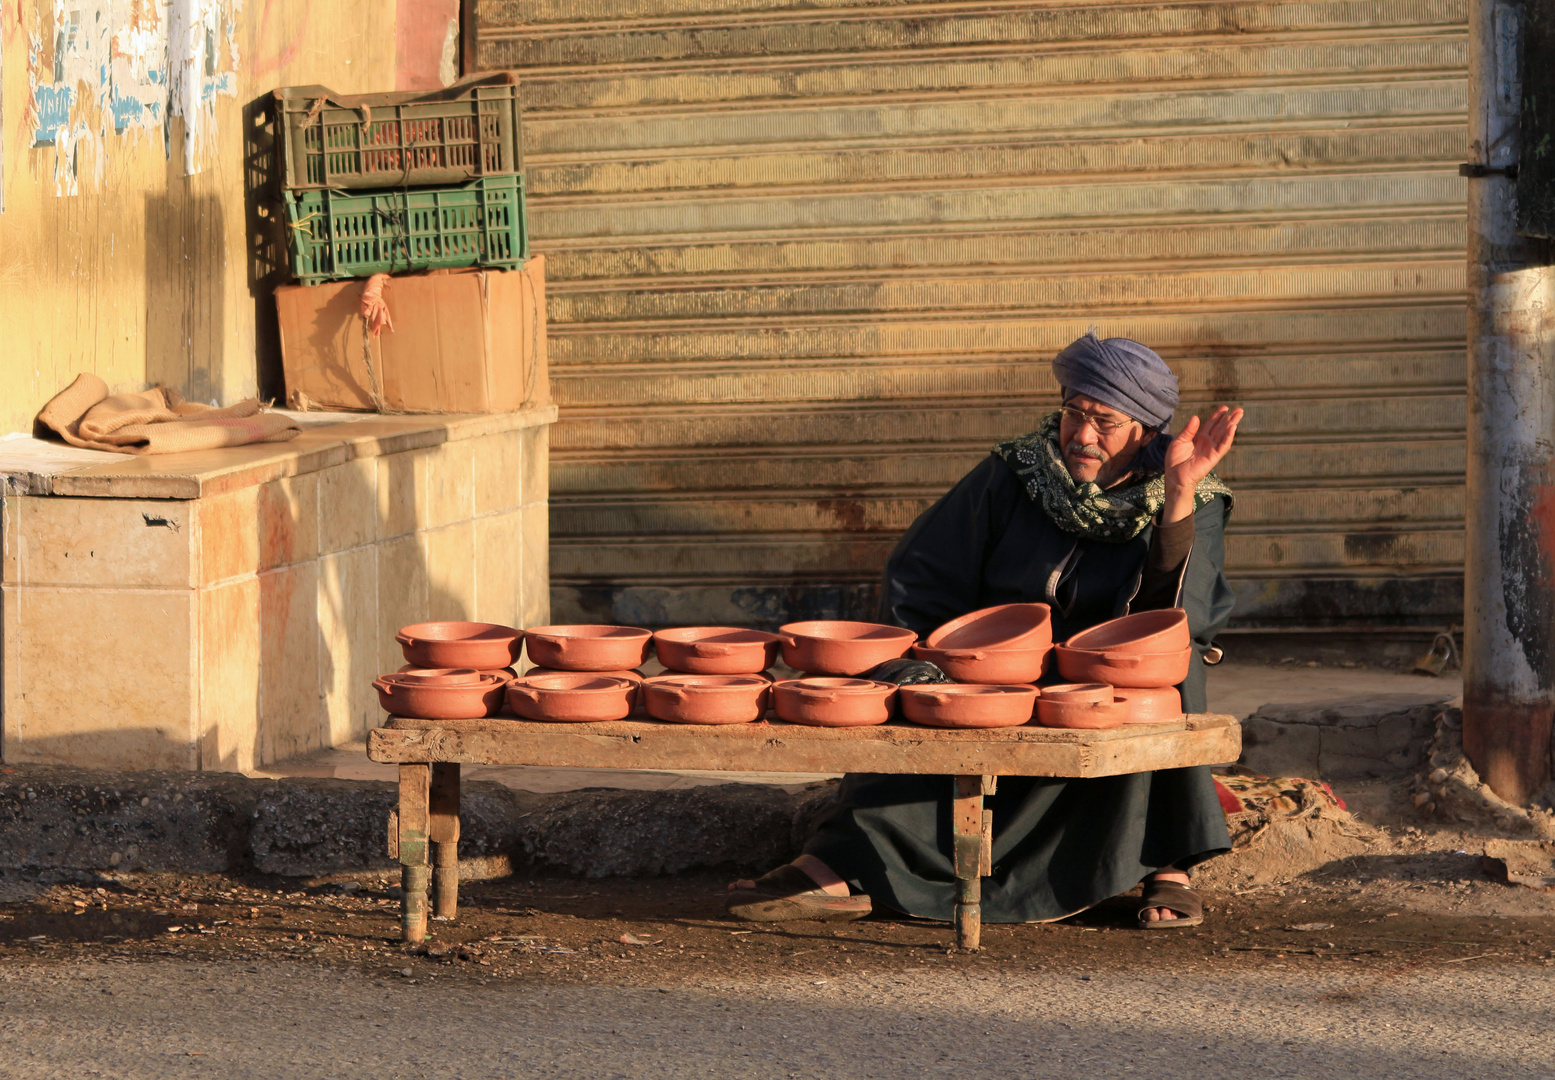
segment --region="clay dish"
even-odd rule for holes
[[[1064,683],[1041,687],[1043,699],[1075,703],[1088,702],[1109,702],[1115,699],[1114,686],[1102,683]]]
[[[634,706],[641,703],[641,688],[645,677],[642,672],[632,669],[586,673],[608,678],[621,678],[632,682],[634,689],[633,702]],[[525,673],[524,678],[535,676],[555,674],[584,674],[575,672],[565,672],[560,669],[540,667],[534,667]]]
[[[517,676],[515,668],[509,666],[495,669],[472,669],[483,675],[488,674],[501,675],[508,680]],[[407,663],[397,670],[395,674],[404,675],[429,670],[421,668],[416,665]],[[433,670],[473,670],[471,669],[429,669]]]
[[[412,685],[471,685],[479,682],[481,673],[472,668],[418,668],[407,665],[394,674],[394,682]]]
[[[644,705],[648,714],[656,719],[681,723],[714,724],[748,723],[762,718],[768,705],[770,684],[765,678],[751,675],[713,675],[671,674],[646,679],[643,686]]]
[[[518,629],[497,624],[455,621],[417,623],[402,628],[396,636],[407,661],[418,668],[473,668],[479,670],[501,669],[517,662],[522,648],[523,634]]]
[[[890,719],[898,688],[893,683],[849,678],[808,678],[776,682],[772,689],[773,706],[779,718],[788,722],[820,727],[854,727],[881,724]]]
[[[632,680],[595,673],[561,672],[538,674],[531,672],[524,677],[510,681],[506,688],[507,702],[514,712],[525,719],[567,722],[598,722],[624,719],[630,714],[637,696],[638,684]]]
[[[1119,688],[1115,691],[1117,699],[1127,703],[1128,709],[1127,723],[1157,723],[1181,720],[1185,717],[1180,693],[1174,686],[1155,688]]]
[[[928,635],[925,645],[931,648],[949,650],[1019,649],[1023,650],[1046,649],[1053,643],[1049,605],[1038,603],[1015,603],[995,606],[976,611],[946,623]]]
[[[1188,648],[1191,644],[1187,615],[1181,607],[1135,613],[1099,624],[1071,637],[1065,644],[1067,648],[1106,653],[1167,653]]]
[[[777,660],[782,640],[775,634],[757,630],[726,627],[687,627],[658,631],[653,635],[656,655],[667,669],[678,672],[702,674],[759,674]]]
[[[1156,653],[1102,653],[1057,646],[1054,650],[1056,665],[1061,676],[1074,682],[1099,682],[1118,687],[1146,688],[1177,685],[1187,677],[1191,658],[1191,647],[1172,652]]]
[[[790,667],[810,674],[840,676],[856,676],[885,661],[906,656],[917,636],[912,630],[875,623],[821,620],[787,624],[779,628],[784,662]]]
[[[1044,672],[1050,650],[1048,644],[1034,649],[941,649],[915,645],[912,650],[914,658],[935,664],[957,683],[997,684],[1034,683]]]
[[[1030,721],[1040,691],[1033,685],[991,685],[927,684],[900,686],[898,695],[903,715],[908,719],[921,724],[946,728],[991,728],[1023,725]]]
[[[530,660],[537,666],[572,671],[611,671],[638,667],[647,659],[652,641],[652,633],[646,629],[606,625],[555,625],[525,629],[524,636]]]
[[[474,719],[496,715],[502,708],[506,678],[498,675],[480,675],[478,682],[447,685],[401,682],[398,674],[381,676],[372,684],[378,692],[381,707],[391,715],[429,720]]]
[[[1120,699],[1101,701],[1051,701],[1045,695],[1037,701],[1036,714],[1038,723],[1044,726],[1059,728],[1100,729],[1116,727],[1129,721],[1129,705]]]

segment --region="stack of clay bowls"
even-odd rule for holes
[[[408,664],[397,672],[380,676],[374,683],[383,709],[393,715],[426,719],[472,719],[496,715],[502,706],[504,687],[521,652],[524,637],[519,629],[495,624],[459,621],[438,621],[405,626],[396,636]]]
[[[906,685],[899,688],[900,708],[906,718],[920,724],[945,728],[991,728],[1017,726],[1030,722],[1040,693],[1035,685],[1006,685],[943,683],[939,684]]]
[[[643,705],[648,714],[658,720],[691,724],[724,724],[747,723],[761,719],[769,706],[771,681],[759,674],[710,675],[674,673],[650,678],[643,684]]]
[[[653,718],[670,722],[707,724],[744,723],[760,719],[768,705],[770,680],[764,673],[777,659],[781,641],[775,634],[749,629],[716,626],[666,629],[654,634],[655,652],[669,673],[645,681],[642,698],[645,709]]]
[[[1185,610],[1175,608],[1134,614],[1108,621],[1076,635],[1055,649],[1056,667],[1069,683],[1045,688],[1038,709],[1038,721],[1051,727],[1105,728],[1125,723],[1150,723],[1181,719],[1183,713],[1180,696],[1175,687],[1187,677],[1191,656],[1191,640]]]
[[[790,667],[810,675],[841,677],[855,677],[884,662],[906,656],[917,638],[913,630],[881,624],[847,621],[818,620],[785,624],[779,630],[784,662]]]
[[[537,666],[507,686],[508,707],[525,719],[570,722],[592,722],[625,719],[637,702],[644,677],[636,669],[647,660],[652,641],[652,632],[640,628],[593,624],[543,626],[526,629],[523,634],[530,661]]]
[[[904,718],[925,725],[952,728],[979,728],[1013,726],[1030,722],[1038,692],[1033,683],[1043,675],[1052,644],[1049,606],[1036,603],[1014,603],[995,606],[968,613],[937,628],[911,650],[913,658],[934,664],[954,682],[901,687],[897,698]]]
[[[658,659],[669,672],[698,675],[760,675],[776,661],[782,644],[778,635],[758,630],[727,627],[685,627],[658,631],[653,636],[655,651]]]
[[[945,624],[930,634],[923,644],[913,646],[913,655],[918,659],[933,663],[955,682],[992,685],[1034,683],[1043,675],[1052,644],[1051,616],[1048,605],[1037,603],[1011,603],[979,610]]]
[[[808,676],[804,678],[776,682],[772,688],[772,703],[779,720],[818,727],[856,727],[883,724],[892,718],[899,688],[893,683],[854,678]]]
[[[507,703],[515,713],[524,719],[565,722],[595,722],[625,719],[636,703],[641,678],[632,679],[607,673],[552,671],[539,672],[532,670],[523,677],[510,682],[506,689]]]

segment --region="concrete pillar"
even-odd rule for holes
[[[1532,800],[1550,778],[1551,725],[1555,712],[1555,339],[1555,288],[1547,241],[1521,238],[1516,232],[1515,166],[1519,158],[1521,4],[1498,0],[1471,0],[1469,10],[1471,50],[1468,168],[1468,336],[1467,523],[1465,580],[1464,743],[1469,758],[1484,780],[1503,798],[1520,803]]]

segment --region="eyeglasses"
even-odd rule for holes
[[[1092,425],[1100,436],[1109,436],[1138,421],[1128,418],[1119,420],[1099,417],[1072,406],[1062,406],[1060,411],[1065,419],[1082,427],[1087,424]]]

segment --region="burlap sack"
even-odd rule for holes
[[[67,388],[50,400],[40,412],[37,419],[73,446],[132,454],[160,454],[204,450],[262,442],[289,441],[301,430],[290,418],[264,410],[257,398],[224,408],[185,403],[177,392],[165,387],[155,387],[147,391],[109,396],[106,384],[98,376],[84,372]]]

